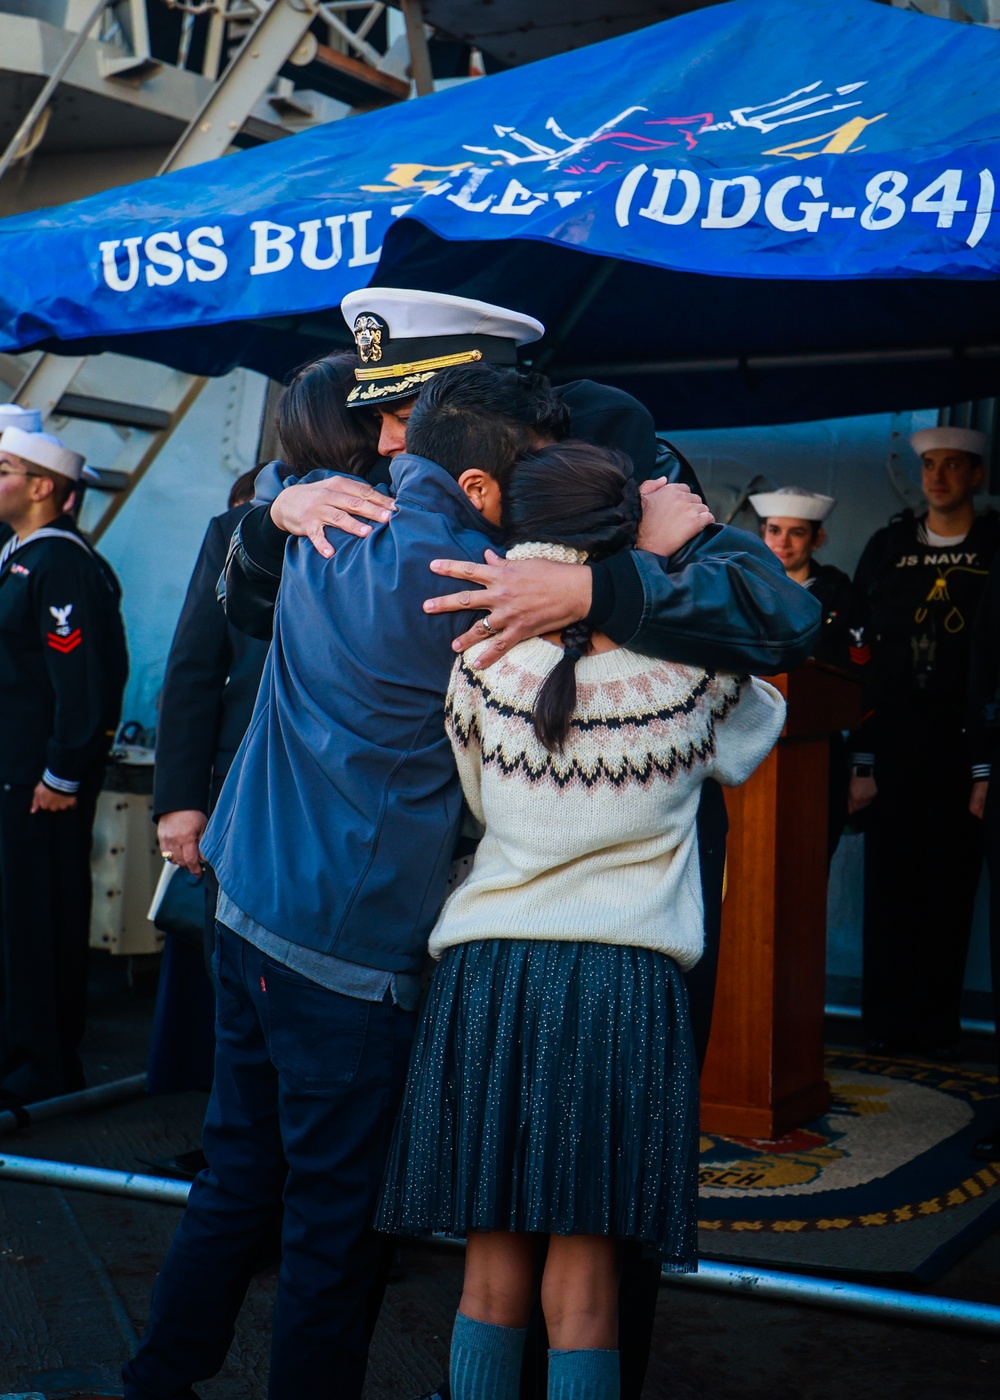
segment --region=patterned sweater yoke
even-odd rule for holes
[[[618,649],[587,656],[577,662],[577,702],[564,752],[549,753],[533,733],[532,710],[539,687],[563,654],[558,646],[537,638],[520,644],[487,671],[475,668],[484,645],[472,649],[455,662],[446,707],[446,722],[468,805],[486,830],[469,877],[448,899],[430,940],[434,956],[457,943],[503,937],[591,941],[647,947],[669,954],[686,969],[702,954],[703,914],[695,826],[701,783],[710,776],[730,786],[742,783],[771,750],[784,723],[784,700],[772,686],[756,679],[711,673]]]

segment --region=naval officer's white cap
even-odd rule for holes
[[[350,406],[378,405],[415,396],[434,373],[445,368],[479,361],[500,365],[514,366],[518,346],[538,340],[544,333],[544,325],[531,316],[504,307],[450,294],[395,288],[368,288],[345,295],[340,308],[354,335],[361,364],[354,372],[358,383],[347,398]]]
[[[959,451],[981,457],[985,456],[988,448],[988,438],[984,432],[960,427],[940,426],[920,430],[911,435],[910,443],[917,455],[922,457],[926,452],[937,449],[948,449],[954,451]]]
[[[17,426],[6,428],[0,436],[0,451],[7,452],[27,462],[75,481],[79,480],[83,471],[85,459],[82,455],[69,449],[55,436],[40,432],[27,432]]]
[[[42,419],[39,411],[32,409],[27,409],[13,403],[0,404],[0,433],[10,427],[17,427],[26,432],[40,432],[42,427]]]
[[[823,522],[833,509],[836,503],[835,498],[808,491],[800,487],[792,486],[780,488],[772,492],[755,494],[749,497],[750,502],[757,514],[763,519],[770,517],[780,517],[798,519],[814,522]]]

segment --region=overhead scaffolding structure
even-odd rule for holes
[[[182,19],[177,57],[181,67],[188,61],[194,20],[208,21],[200,58],[204,75],[214,79],[156,174],[168,173],[219,158],[241,140],[274,139],[291,133],[259,122],[248,132],[251,116],[268,94],[275,111],[309,112],[307,94],[296,101],[294,81],[282,74],[290,69],[315,76],[318,71],[355,111],[408,99],[412,87],[404,75],[413,52],[418,91],[434,90],[420,0],[406,0],[406,39],[380,53],[370,40],[372,29],[384,17],[385,5],[364,0],[140,0],[98,0],[80,16],[77,29],[0,156],[0,179],[23,158],[61,86],[69,82],[89,43],[110,51],[99,55],[106,81],[116,84],[115,97],[127,104],[134,88],[164,66],[152,50],[147,8],[150,2],[180,12]],[[101,375],[101,358],[46,353],[39,356],[15,386],[13,401],[41,412],[44,421],[70,417],[104,423],[127,432],[120,459],[109,464],[104,476],[114,493],[90,532],[95,541],[104,533],[207,383],[207,378],[173,372],[168,377],[165,401],[154,406],[120,402],[111,375]],[[316,31],[325,27],[327,43],[321,43]],[[228,49],[235,29],[239,46]]]

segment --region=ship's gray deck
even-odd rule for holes
[[[755,1400],[993,1400],[1000,1371],[1000,1344],[953,1332],[915,1328],[764,1302],[664,1288],[661,1293],[654,1352],[645,1394],[648,1400]],[[3,1181],[0,1185],[0,1391],[85,1394],[89,1385],[113,1394],[119,1367],[144,1323],[152,1281],[180,1213],[173,1208],[118,1198]],[[373,1348],[368,1400],[412,1400],[443,1375],[451,1320],[460,1290],[461,1257],[429,1248],[405,1250],[403,1276],[391,1284]],[[197,1145],[204,1095],[192,1094],[136,1100],[80,1117],[52,1121],[3,1139],[8,1151],[132,1171]],[[152,1003],[128,997],[121,965],[100,958],[93,979],[92,1019],[84,1052],[91,1084],[142,1070]],[[271,1266],[254,1278],[225,1373],[200,1389],[206,1400],[264,1400],[269,1312],[276,1280]],[[995,1303],[1000,1297],[1000,1232],[980,1245],[934,1287],[936,1292]]]

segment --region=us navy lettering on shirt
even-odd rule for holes
[[[953,551],[945,551],[934,553],[926,553],[922,556],[913,554],[902,557],[896,560],[895,568],[931,566],[935,567],[946,566],[959,566],[976,567],[980,565],[979,556],[977,552]]]

